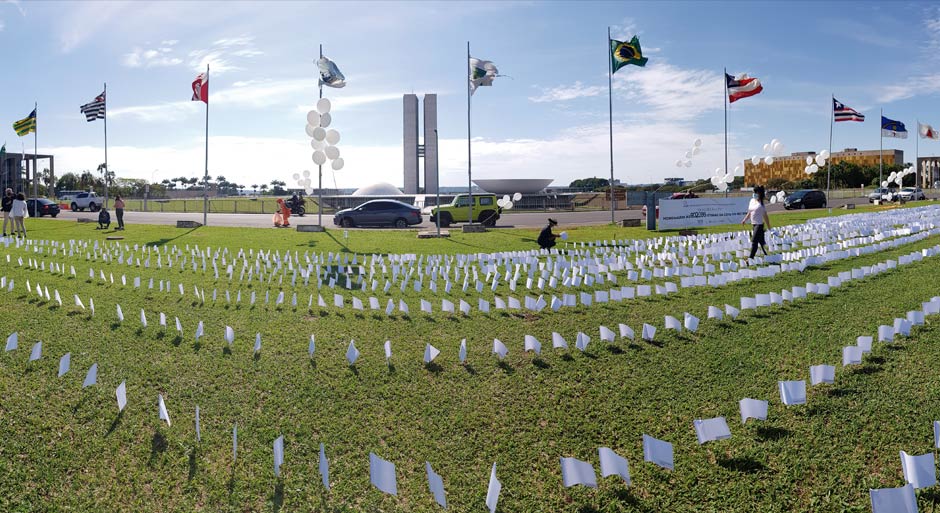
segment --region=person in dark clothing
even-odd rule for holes
[[[2,210],[3,220],[3,237],[7,237],[7,227],[8,221],[11,226],[11,234],[13,231],[13,219],[11,215],[12,206],[14,197],[13,196],[13,191],[11,188],[7,188],[0,204],[0,210]]]
[[[110,222],[110,215],[106,208],[102,207],[99,212],[98,221],[98,229],[105,229],[109,228]]]
[[[557,226],[557,221],[550,218],[548,220],[548,225],[542,229],[538,237],[537,242],[542,249],[550,249],[556,245],[555,239],[559,236],[552,233],[552,227]]]

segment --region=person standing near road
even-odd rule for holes
[[[24,219],[28,214],[27,204],[23,193],[19,193],[13,201],[10,214],[13,218],[14,224],[14,237],[21,233],[23,238],[26,239],[26,232]]]
[[[125,203],[120,195],[115,196],[114,206],[115,210],[118,224],[117,230],[124,230],[124,224],[123,217],[124,213]]]
[[[752,226],[752,231],[751,250],[748,258],[753,259],[757,252],[759,244],[765,256],[768,254],[765,238],[765,231],[771,227],[768,214],[764,205],[765,193],[765,188],[762,186],[756,186],[747,213],[740,223],[743,224],[750,219]]]
[[[14,227],[13,219],[11,215],[12,206],[14,200],[13,191],[11,188],[7,188],[0,204],[0,210],[2,210],[3,218],[3,224],[2,233],[3,237],[7,237],[7,225],[9,221],[12,235]]]

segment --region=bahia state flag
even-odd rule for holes
[[[642,67],[648,62],[648,58],[643,57],[640,43],[636,35],[628,42],[624,42],[611,39],[609,41],[611,54],[612,72],[615,73],[621,68],[628,65],[636,65]]]
[[[881,127],[882,137],[890,137],[906,139],[908,134],[905,125],[901,122],[897,121],[881,116]]]
[[[865,116],[855,110],[844,105],[844,104],[833,98],[833,111],[834,121],[837,122],[851,121],[864,122]]]
[[[329,87],[338,88],[346,86],[345,77],[333,61],[325,57],[320,57],[317,62],[318,69],[320,74],[320,83]]]
[[[746,74],[741,74],[737,78],[725,73],[727,91],[730,104],[740,99],[752,96],[762,92],[762,86],[759,79],[750,77]]]

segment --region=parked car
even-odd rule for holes
[[[887,188],[876,188],[868,197],[870,204],[876,200],[885,200],[890,193],[892,196],[897,192],[895,189]]]
[[[43,198],[35,199],[37,198],[31,198],[26,200],[28,212],[30,217],[41,217],[44,215],[49,215],[52,217],[56,217],[60,211],[59,205],[49,199]],[[37,210],[37,201],[39,206],[38,211]]]
[[[103,203],[103,199],[94,192],[84,192],[78,194],[73,197],[70,207],[72,211],[81,211],[87,209],[92,212],[96,212],[100,208]]]
[[[788,210],[790,209],[823,208],[827,206],[827,200],[825,194],[820,190],[807,190],[806,189],[796,191],[788,195],[784,201],[784,208]]]
[[[904,187],[898,194],[900,198],[906,201],[910,201],[925,200],[926,197],[923,191],[920,187]]]
[[[450,204],[444,204],[438,207],[426,207],[422,212],[429,215],[431,223],[437,223],[437,216],[439,211],[441,216],[440,227],[447,227],[456,222],[467,222],[470,202],[468,194],[460,194],[454,197]],[[472,219],[487,226],[495,226],[496,222],[500,217],[501,208],[497,206],[497,199],[495,195],[486,193],[473,194],[473,200]]]
[[[420,224],[422,220],[421,211],[416,207],[395,200],[370,200],[354,208],[340,210],[334,216],[334,224],[345,227],[368,226],[393,226],[397,228],[406,228],[410,225]]]
[[[687,191],[683,192],[679,192],[673,193],[670,199],[676,200],[677,199],[692,199],[700,197],[693,192]]]

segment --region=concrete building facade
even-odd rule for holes
[[[419,190],[418,157],[418,100],[416,94],[405,94],[403,98],[403,138],[404,160],[404,184],[403,189],[405,194],[416,194]]]
[[[424,161],[424,181],[426,194],[436,194],[439,188],[438,177],[438,167],[439,157],[438,150],[437,119],[437,101],[436,94],[426,94],[423,99],[424,117],[424,149],[423,153]]]
[[[771,178],[782,178],[788,181],[797,181],[805,178],[806,157],[815,157],[817,152],[797,152],[787,156],[775,157],[773,164],[767,166],[762,159],[756,166],[749,160],[744,161],[744,184],[749,187],[766,184]],[[883,155],[883,162],[884,166],[904,163],[903,156],[903,151],[891,149],[879,150],[864,150],[860,151],[854,148],[848,148],[840,152],[832,152],[829,162],[833,164],[843,161],[850,162],[864,166],[879,165],[880,155]],[[825,168],[821,168],[821,172],[825,173]]]
[[[435,194],[438,190],[438,167],[437,102],[436,94],[425,94],[423,101],[423,145],[419,139],[419,111],[417,94],[406,94],[403,98],[403,123],[404,185],[403,189],[405,194],[416,194],[420,192],[427,194]],[[423,158],[424,164],[424,186],[422,191],[420,180],[420,162]]]

